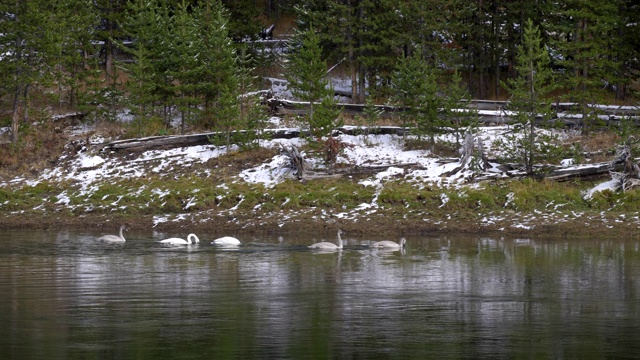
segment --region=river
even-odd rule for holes
[[[640,241],[631,239],[574,239],[458,237],[449,236],[409,237],[406,250],[391,252],[368,249],[371,240],[343,235],[346,247],[340,252],[318,253],[305,246],[320,240],[334,241],[334,235],[298,236],[291,234],[239,238],[244,242],[238,249],[222,249],[210,245],[211,238],[200,234],[201,243],[195,246],[165,247],[156,242],[168,234],[147,233],[128,234],[124,246],[94,241],[99,234],[84,232],[9,231],[0,233],[0,359],[308,359],[347,358],[351,359],[606,358],[640,357]]]

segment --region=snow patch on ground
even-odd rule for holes
[[[596,193],[606,191],[608,190],[614,192],[618,190],[621,186],[621,181],[617,179],[614,179],[601,183],[589,190],[584,193],[583,198],[586,200],[592,199],[593,195]]]
[[[366,135],[356,136],[341,134],[336,138],[345,145],[337,160],[338,165],[344,167],[380,166],[383,170],[357,181],[361,186],[374,188],[374,195],[371,201],[363,202],[352,208],[346,208],[336,214],[313,208],[299,211],[318,221],[332,222],[339,218],[362,222],[373,221],[382,213],[378,197],[389,181],[404,180],[420,189],[430,187],[446,187],[458,192],[458,196],[464,196],[466,187],[479,185],[470,184],[470,179],[477,175],[467,167],[455,172],[462,164],[454,158],[444,161],[433,156],[429,150],[405,150],[403,137],[394,135]],[[0,182],[0,186],[34,186],[43,181],[67,181],[75,184],[79,189],[72,194],[65,192],[52,195],[47,201],[67,207],[84,206],[90,212],[89,205],[76,205],[82,199],[88,199],[97,192],[101,184],[116,178],[144,178],[151,172],[157,175],[173,177],[178,170],[183,172],[193,165],[203,163],[237,149],[211,145],[205,145],[127,154],[126,158],[97,151],[106,139],[92,135],[86,147],[76,154],[67,154],[60,159],[58,164],[35,177],[18,177]],[[605,221],[606,214],[601,215],[599,219],[588,218],[582,213],[562,213],[563,204],[548,204],[544,211],[525,215],[517,214],[515,194],[511,193],[504,200],[503,211],[483,215],[481,226],[493,226],[497,223],[507,222],[512,225],[504,227],[504,231],[533,229],[539,221],[562,222],[581,220],[588,224],[593,221]],[[231,182],[239,181],[271,188],[286,180],[295,179],[288,157],[280,153],[258,165],[244,169]],[[223,216],[230,221],[240,223],[236,215],[239,206],[244,200],[240,195],[234,206],[219,213],[199,212],[190,212],[198,203],[197,192],[184,195],[182,206],[184,213],[168,215],[158,214],[153,218],[153,226],[190,219],[200,221],[217,216]],[[480,127],[477,135],[494,157],[502,151],[494,145],[495,140],[511,129],[507,127]],[[255,221],[257,225],[268,219],[276,219],[281,226],[297,221],[286,209],[287,199],[277,209]],[[260,147],[278,149],[291,146],[301,148],[307,143],[304,138],[261,140]],[[595,187],[584,194],[586,200],[598,191],[615,190],[620,184],[613,180]],[[433,222],[429,217],[429,209],[419,210],[408,210],[408,214],[427,223]],[[127,209],[121,198],[112,198],[106,206],[113,211],[121,211]],[[310,169],[320,170],[326,168],[321,159],[306,157]],[[157,199],[162,199],[170,195],[166,189],[155,188],[149,192]],[[214,185],[220,191],[219,200],[223,200],[231,190],[226,183]],[[283,118],[273,117],[268,120],[270,126],[285,130]],[[639,214],[630,214],[626,221],[633,224],[640,223]],[[455,141],[452,135],[443,135],[438,141]],[[440,206],[447,206],[450,197],[442,195]],[[488,171],[501,172],[494,163]],[[202,176],[208,177],[210,170],[200,170]],[[132,189],[130,194],[141,193],[144,189]],[[40,205],[35,207],[45,212],[46,206]],[[451,214],[450,222],[455,223],[455,214]]]

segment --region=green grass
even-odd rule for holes
[[[572,211],[577,212],[598,213],[604,211],[613,211],[617,213],[631,213],[640,211],[640,190],[633,190],[625,192],[604,192],[595,194],[592,200],[583,200],[583,191],[594,186],[595,182],[558,182],[530,180],[516,181],[505,181],[456,189],[433,186],[418,188],[415,184],[399,180],[385,182],[382,188],[366,187],[351,179],[342,178],[323,179],[304,182],[289,180],[270,188],[238,181],[223,181],[219,178],[213,179],[192,173],[169,179],[151,175],[145,179],[124,179],[100,183],[89,196],[82,194],[69,183],[58,184],[43,182],[36,185],[12,189],[0,188],[0,212],[30,211],[36,207],[59,212],[106,214],[118,213],[127,216],[161,214],[178,214],[214,210],[220,211],[234,208],[247,214],[307,210],[312,208],[332,210],[339,212],[355,209],[361,203],[371,203],[378,192],[377,203],[386,214],[400,218],[408,214],[428,214],[431,219],[446,219],[454,214],[457,219],[475,219],[482,214],[494,213],[507,210],[516,213],[530,213],[535,211],[568,213]],[[70,205],[56,204],[58,195],[64,191],[71,197]]]

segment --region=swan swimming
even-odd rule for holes
[[[330,242],[321,242],[313,244],[309,246],[310,249],[325,250],[338,250],[343,248],[343,242],[341,238],[342,230],[339,229],[337,233],[337,237],[338,245],[335,244]]]
[[[394,249],[404,248],[406,243],[406,239],[402,237],[399,244],[395,242],[386,240],[377,242],[371,245],[371,247],[380,248],[396,248]]]
[[[114,243],[121,243],[126,241],[123,235],[123,231],[126,227],[125,225],[121,225],[119,231],[119,236],[115,235],[103,235],[96,240],[100,241]]]
[[[218,238],[211,242],[212,245],[223,246],[237,246],[241,245],[241,242],[237,239],[233,237],[229,236],[225,236],[225,237]]]
[[[181,238],[171,238],[160,241],[161,244],[168,245],[186,245],[195,244],[199,243],[199,238],[194,234],[192,233],[188,235],[187,240],[185,240]]]

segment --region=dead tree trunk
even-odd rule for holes
[[[472,133],[468,132],[465,135],[465,142],[462,149],[462,154],[460,160],[460,165],[446,174],[449,176],[458,173],[466,169],[470,169],[475,172],[481,172],[489,168],[489,162],[481,139],[475,137]]]
[[[283,152],[288,156],[290,160],[290,164],[291,168],[295,170],[297,179],[299,180],[303,179],[305,167],[304,159],[300,153],[297,147],[293,146],[288,148],[283,146]]]

